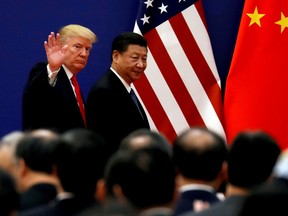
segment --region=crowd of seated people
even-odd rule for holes
[[[49,216],[98,216],[188,216],[229,215],[233,216],[256,215],[269,212],[274,215],[281,215],[280,210],[284,211],[288,198],[288,152],[282,152],[277,143],[271,136],[261,131],[244,131],[238,134],[232,142],[228,144],[223,138],[207,128],[192,127],[185,130],[177,136],[173,142],[168,141],[162,133],[148,129],[137,129],[124,138],[121,142],[117,151],[111,155],[104,139],[93,131],[84,128],[80,129],[73,129],[60,133],[46,129],[39,129],[23,132],[16,131],[3,136],[0,141],[0,198],[4,204],[0,208],[0,215],[9,216]]]

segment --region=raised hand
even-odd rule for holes
[[[63,46],[61,43],[60,39],[60,35],[58,32],[55,37],[54,31],[53,33],[52,31],[51,33],[48,37],[48,42],[46,41],[45,40],[44,45],[48,62],[49,63],[49,67],[51,71],[55,71],[59,69],[63,63],[64,61],[67,48],[67,45]]]

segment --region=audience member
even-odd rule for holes
[[[151,146],[137,149],[133,151],[118,150],[110,159],[105,170],[105,181],[107,189],[107,193],[114,194],[118,201],[131,208],[135,211],[133,215],[143,216],[166,215],[171,215],[172,211],[175,192],[175,171],[172,159],[166,152],[155,146]]]
[[[182,132],[175,140],[173,146],[173,153],[175,164],[177,171],[177,184],[179,191],[179,197],[175,207],[174,215],[179,215],[185,212],[193,210],[194,211],[199,211],[222,200],[217,196],[217,192],[220,186],[227,179],[227,165],[226,163],[228,151],[226,144],[223,138],[206,128],[194,128],[190,128]]]
[[[245,199],[255,188],[268,181],[271,177],[273,168],[281,151],[274,139],[264,132],[258,131],[246,131],[239,133],[231,144],[228,156],[228,182],[226,192],[226,199],[222,202],[216,204],[208,209],[198,213],[190,212],[182,216],[230,216],[238,215]]]
[[[136,98],[136,104],[132,99],[130,94],[132,92],[132,83],[138,80],[145,71],[147,63],[147,41],[139,34],[131,32],[119,34],[113,41],[111,54],[112,60],[110,69],[95,83],[88,94],[86,110],[87,116],[87,127],[95,131],[103,137],[107,142],[111,155],[117,150],[122,139],[135,130],[141,128],[150,128],[145,112],[139,100]]]
[[[21,138],[24,136],[24,133],[20,131],[13,131],[3,136],[0,141],[0,167],[6,171],[15,178],[16,174],[16,169],[15,150],[16,146]]]
[[[23,211],[29,209],[34,208],[43,204],[47,204],[55,198],[60,187],[60,184],[55,172],[55,149],[59,143],[59,138],[58,134],[46,129],[38,129],[27,133],[26,133],[22,139],[17,144],[15,152],[15,159],[17,162],[17,177],[16,175],[18,189],[20,192],[20,204],[19,211]]]
[[[279,216],[283,215],[283,216],[287,214],[286,205],[288,202],[288,150],[284,150],[280,155],[273,170],[273,175],[270,181],[266,182],[258,187],[249,194],[245,200],[238,216],[271,215],[275,215]]]
[[[152,147],[158,147],[169,154],[172,158],[172,144],[167,140],[165,136],[160,133],[155,131],[151,131],[150,129],[142,128],[143,129],[138,129],[132,132],[121,141],[119,148],[121,150],[134,150],[151,146]]]
[[[96,35],[89,29],[80,25],[73,24],[62,27],[56,35],[52,31],[44,45],[48,62],[41,62],[36,64],[31,70],[28,81],[24,89],[22,105],[22,114],[23,130],[27,130],[43,128],[52,129],[58,132],[63,132],[72,128],[84,128],[86,119],[85,114],[83,98],[75,76],[86,66],[92,45],[96,40]]]
[[[1,168],[0,169],[0,215],[3,216],[13,216],[17,215],[19,204],[19,195],[17,191],[14,179],[8,172]]]
[[[119,151],[136,151],[140,149],[147,148],[158,148],[169,154],[172,158],[172,150],[171,145],[167,139],[161,134],[155,131],[152,131],[148,129],[144,128],[142,129],[138,129],[132,132],[122,140],[119,147]],[[119,202],[115,196],[112,189],[105,189],[105,181],[102,184],[102,199],[104,202],[104,206],[106,210],[106,214],[109,214],[122,212],[122,214],[127,215],[131,214],[131,206],[125,204],[128,204]]]
[[[287,216],[287,210],[286,206],[288,202],[288,184],[287,180],[281,179],[273,179],[272,182],[268,182],[262,185],[251,192],[243,202],[243,204],[240,209],[238,216],[244,216],[267,215],[273,215],[282,216],[280,215]]]
[[[97,193],[96,186],[99,179],[102,178],[104,167],[107,161],[107,153],[103,139],[97,134],[92,131],[85,129],[72,129],[62,134],[62,141],[56,148],[56,162],[57,174],[60,180],[63,190],[63,191],[58,194],[54,202],[29,211],[24,212],[22,215],[29,216],[40,216],[46,215],[52,216],[56,215],[67,216],[76,215],[87,208],[98,206],[100,212],[101,206],[97,200],[95,193]]]

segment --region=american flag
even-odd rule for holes
[[[148,58],[146,71],[139,81],[134,84],[139,98],[148,115],[150,126],[154,129],[164,134],[171,142],[180,133],[184,130],[192,126],[204,126],[216,132],[225,138],[225,134],[222,122],[222,103],[220,79],[217,71],[207,30],[201,1],[189,0],[140,0],[139,9],[135,24],[134,31],[144,36],[148,42]]]

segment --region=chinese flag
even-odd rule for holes
[[[224,102],[225,126],[226,134],[229,144],[238,132],[246,130],[261,130],[266,132],[272,136],[278,142],[280,147],[284,149],[288,147],[288,5],[287,0],[246,0],[244,7],[236,44],[227,81]]]

